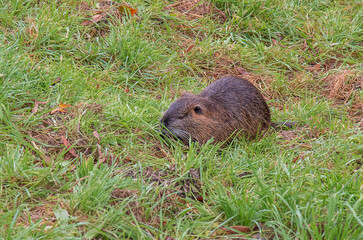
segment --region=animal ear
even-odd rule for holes
[[[194,112],[197,114],[201,114],[202,112],[202,107],[200,105],[196,105],[194,108]]]

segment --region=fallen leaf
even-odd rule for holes
[[[97,138],[99,145],[100,143],[100,138],[98,133],[95,129],[95,131],[93,131],[93,136]]]
[[[198,196],[196,199],[200,202],[204,202],[204,200],[202,196]]]
[[[35,100],[34,106],[31,112],[34,113],[36,113],[38,111],[38,107],[39,105],[38,101]]]
[[[81,25],[85,26],[93,24],[98,22],[102,19],[103,15],[99,14],[97,14],[93,16],[92,17],[91,19],[93,20],[86,20],[81,23]]]
[[[242,178],[245,177],[251,177],[253,175],[252,172],[243,172],[239,174],[236,176]]]
[[[185,52],[186,53],[187,53],[196,45],[192,44],[189,46],[188,47]]]
[[[50,114],[52,115],[53,114],[59,111],[60,112],[67,112],[65,110],[60,108],[55,108],[57,109],[52,110]]]
[[[96,137],[98,141],[97,147],[99,159],[102,164],[106,159],[106,157],[102,154],[101,147],[99,144],[100,144],[100,138],[98,133],[96,130],[94,131],[93,132],[94,137]]]
[[[71,107],[71,105],[69,104],[65,104],[61,103],[60,102],[59,107],[65,109],[69,107]]]
[[[63,143],[72,155],[72,156],[77,157],[79,156],[75,153],[74,149],[71,148],[71,145],[68,141],[64,136],[61,136],[61,139]]]
[[[50,164],[52,162],[50,158],[49,157],[45,155],[44,151],[36,145],[36,144],[32,139],[31,141],[32,145],[37,149],[42,159],[48,164]],[[33,139],[33,137],[30,131],[28,133],[31,138]]]
[[[229,228],[221,227],[219,228],[222,230],[228,233],[229,234],[237,234],[241,232],[246,233],[250,233],[252,230],[248,227],[240,225],[236,225],[234,226],[230,226]],[[230,228],[232,229],[229,229]]]
[[[305,50],[308,49],[308,45],[306,39],[304,39],[303,44],[303,48],[301,49]]]
[[[350,6],[345,7],[343,10],[347,10],[352,8],[360,4],[358,2],[358,4]],[[361,5],[363,4],[361,3],[360,3]]]
[[[128,13],[132,16],[135,15],[138,10],[139,9],[134,9],[125,5],[121,5],[119,8],[119,12],[122,13]]]
[[[316,65],[309,66],[305,68],[307,70],[313,72],[319,71],[321,69],[321,65],[319,64],[314,64]]]
[[[92,17],[92,21],[96,23],[100,21],[101,20],[103,16],[101,14],[97,14],[93,16]]]
[[[93,24],[93,22],[89,20],[86,20],[82,22],[81,25],[85,26]]]
[[[293,160],[292,162],[295,163],[296,163],[296,162],[299,157],[300,156],[296,156]]]
[[[180,203],[185,204],[187,203],[185,200],[178,196],[176,198]]]
[[[33,98],[34,104],[34,106],[31,112],[34,113],[36,113],[38,110],[39,104],[45,104],[48,102],[40,102],[34,99]]]
[[[99,160],[102,164],[106,159],[103,155],[101,151],[101,147],[98,143],[97,146],[98,152]]]
[[[237,69],[241,74],[242,76],[248,74],[248,71],[240,67],[237,67]]]
[[[51,88],[55,86],[56,84],[60,82],[62,78],[60,77],[56,78],[56,79],[52,81],[52,85],[49,87]]]
[[[60,103],[58,108],[57,108],[53,110],[52,110],[50,114],[53,114],[59,111],[60,112],[66,113],[66,108],[71,107],[71,106],[70,104],[66,104]]]
[[[125,93],[128,93],[129,91],[129,89],[126,85],[125,89]]]

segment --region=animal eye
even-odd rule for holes
[[[201,106],[195,106],[194,111],[195,113],[200,114],[202,113],[202,109]]]
[[[183,119],[183,116],[179,116],[178,119]]]

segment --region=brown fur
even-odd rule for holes
[[[271,122],[270,115],[270,111],[261,93],[249,82],[241,78],[233,77],[224,77],[214,82],[205,88],[199,95],[195,95],[188,93],[183,95],[173,103],[170,106],[161,120],[162,132],[169,136],[173,136],[187,143],[189,138],[202,144],[206,142],[213,137],[215,142],[219,142],[227,140],[234,134],[238,133],[249,138],[254,138],[260,132],[270,126]]]

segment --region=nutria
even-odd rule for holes
[[[189,139],[203,144],[213,137],[215,142],[222,142],[229,139],[233,134],[243,135],[249,139],[254,138],[262,131],[268,128],[271,124],[270,110],[261,93],[248,81],[244,79],[230,76],[219,79],[208,86],[199,94],[195,95],[188,93],[184,94],[172,104],[167,110],[161,120],[162,132],[167,135],[175,137],[181,140],[185,143],[189,143]]]

